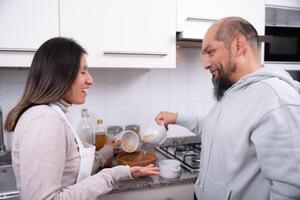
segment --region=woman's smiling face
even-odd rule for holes
[[[71,87],[66,93],[64,96],[63,100],[71,104],[83,104],[85,101],[89,88],[93,83],[93,79],[89,72],[88,73],[86,57],[84,54],[81,58],[80,67],[76,78]]]

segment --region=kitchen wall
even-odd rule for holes
[[[155,116],[161,111],[186,112],[195,112],[201,115],[206,114],[213,103],[211,78],[210,73],[204,70],[201,65],[200,54],[200,49],[196,48],[181,48],[177,50],[177,69],[89,69],[94,79],[94,85],[90,90],[85,104],[71,107],[68,116],[72,124],[76,127],[80,119],[80,108],[87,107],[90,112],[93,123],[98,118],[104,119],[104,125],[117,125],[140,124],[143,131],[154,121]],[[29,69],[8,69],[0,68],[0,105],[4,113],[5,118],[9,110],[14,106],[21,96],[23,91],[28,73]],[[181,127],[171,126],[168,135],[171,136],[179,136],[188,135],[192,133]],[[4,138],[10,149],[11,135],[6,133]]]

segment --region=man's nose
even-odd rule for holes
[[[206,56],[202,56],[203,61],[203,65],[204,69],[208,70],[211,65],[210,59]]]

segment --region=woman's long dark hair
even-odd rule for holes
[[[75,80],[80,67],[80,63],[82,56],[87,53],[83,48],[72,39],[59,37],[50,39],[41,45],[35,54],[33,59],[23,95],[20,101],[9,113],[5,122],[4,127],[8,132],[14,131],[16,125],[18,120],[24,111],[33,106],[37,105],[48,104],[60,100],[68,90]]]

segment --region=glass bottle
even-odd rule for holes
[[[82,108],[81,113],[81,120],[79,124],[77,129],[78,135],[81,140],[82,141],[90,144],[94,144],[94,133],[93,128],[90,122],[89,114],[87,108]]]
[[[96,124],[95,131],[95,142],[96,150],[99,150],[105,145],[107,138],[104,126],[103,125],[103,121],[102,119],[98,119]]]

